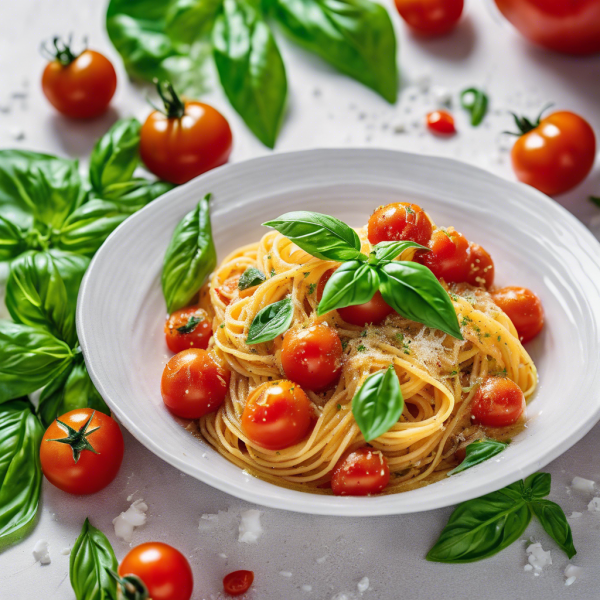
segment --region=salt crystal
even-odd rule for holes
[[[573,478],[571,485],[572,488],[577,491],[586,493],[593,494],[595,490],[595,481],[591,480],[577,476]]]
[[[319,564],[324,564],[326,560],[328,557],[328,555],[326,555],[322,557],[316,559],[316,562]]]
[[[573,584],[575,582],[576,578],[577,577],[573,577],[575,576],[567,578],[565,582],[565,586],[569,586]]]
[[[290,578],[292,577],[292,573],[287,571],[280,571],[279,574],[283,577]]]
[[[532,565],[531,564],[527,564],[525,565],[524,566],[524,571],[532,571],[533,569]]]
[[[46,565],[51,563],[49,552],[49,544],[46,540],[42,539],[35,544],[33,551],[34,560],[42,565]]]
[[[71,552],[71,547],[66,547],[62,549],[60,553],[62,554],[60,555],[69,555]]]
[[[311,592],[312,590],[312,586],[310,585],[303,585],[302,584],[301,589],[306,592]]]
[[[369,585],[370,583],[368,577],[364,577],[358,582],[357,587],[358,591],[362,594],[363,593],[369,589]]]
[[[147,520],[146,512],[149,508],[143,500],[139,499],[132,503],[128,509],[113,520],[114,529],[116,537],[128,543],[132,541],[133,532],[135,527],[139,527],[145,524]]]
[[[583,570],[582,568],[571,564],[567,564],[564,571],[564,576],[568,579],[572,578],[575,579],[575,578],[580,576]]]
[[[573,511],[569,517],[569,518],[573,519],[578,518],[582,516],[582,514],[581,512],[577,512],[575,511],[574,513]]]
[[[593,512],[600,512],[600,497],[594,497],[590,502],[588,505],[588,511]]]
[[[239,528],[239,534],[238,541],[245,543],[256,543],[263,533],[264,532],[260,522],[261,511],[255,509],[251,509],[242,513]]]

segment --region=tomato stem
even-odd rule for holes
[[[77,463],[83,451],[88,450],[95,454],[98,454],[87,438],[92,433],[100,429],[100,425],[88,431],[88,428],[95,415],[95,410],[91,415],[84,425],[78,431],[56,418],[57,423],[68,435],[63,438],[47,439],[45,441],[63,443],[69,445],[72,450],[74,462]]]
[[[164,110],[159,109],[150,103],[155,109],[164,114],[169,118],[175,118],[179,119],[185,115],[185,105],[176,92],[171,82],[166,80],[155,80],[157,91],[164,105]]]
[[[538,115],[534,120],[531,120],[526,117],[519,117],[515,112],[509,112],[513,117],[518,130],[518,132],[504,131],[503,133],[520,137],[525,134],[536,128],[540,125],[543,113],[551,107],[554,103],[549,103],[544,106]]]
[[[121,593],[119,597],[123,600],[148,600],[149,594],[147,587],[137,575],[129,574],[121,577],[112,570],[107,568],[108,574],[116,581]]]
[[[72,35],[69,35],[68,41],[64,42],[60,37],[56,36],[52,39],[52,44],[54,48],[50,49],[46,46],[46,42],[42,42],[40,50],[42,56],[52,61],[56,60],[63,66],[65,67],[71,64],[83,52],[87,49],[87,38],[83,38],[84,48],[81,53],[75,54],[71,49],[72,39]]]

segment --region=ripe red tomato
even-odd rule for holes
[[[295,445],[305,438],[311,428],[314,418],[314,411],[313,404],[298,384],[288,380],[280,380],[264,383],[249,394],[242,416],[242,426],[243,430],[250,440],[259,446],[272,450],[280,450]]]
[[[50,50],[43,46],[44,53],[53,59],[45,67],[42,77],[42,89],[49,102],[60,112],[70,118],[84,119],[98,116],[105,112],[115,92],[117,84],[117,78],[115,70],[112,64],[104,55],[92,50],[85,50],[79,55],[74,55],[68,44],[63,43],[59,38],[53,38],[54,49]]]
[[[492,259],[488,252],[480,246],[474,243],[469,243],[468,260],[467,259],[468,270],[466,282],[474,286],[484,287],[489,290],[493,284],[495,272],[494,264]]]
[[[125,556],[118,569],[119,576],[135,575],[144,583],[148,591],[149,598],[153,600],[190,600],[193,589],[193,575],[188,561],[183,554],[171,546],[160,542],[148,542],[135,547]]]
[[[526,343],[536,337],[542,329],[544,324],[544,314],[541,301],[533,292],[526,288],[510,286],[492,292],[492,298],[497,305],[511,320],[516,329],[522,343]]]
[[[390,474],[388,463],[382,453],[367,447],[363,447],[342,456],[334,468],[331,481],[331,487],[334,494],[339,495],[365,496],[381,492],[389,482]]]
[[[230,372],[218,364],[206,350],[193,348],[181,352],[172,357],[165,366],[161,381],[161,392],[164,403],[171,412],[180,417],[190,419],[198,419],[209,413],[217,410],[222,404],[226,396],[230,378]]]
[[[595,53],[600,51],[600,0],[495,0],[498,7],[504,16],[528,39],[540,45],[550,49],[571,54],[577,54],[581,55]]]
[[[228,574],[224,577],[223,582],[224,592],[233,596],[243,595],[251,586],[254,580],[254,575],[253,571],[243,570],[239,570]]]
[[[212,334],[212,328],[206,311],[197,307],[186,307],[175,312],[167,318],[164,328],[167,346],[172,352],[177,353],[190,348],[195,348],[206,349]]]
[[[511,153],[512,164],[516,175],[519,180],[536,188],[549,195],[556,195],[567,191],[579,184],[588,175],[594,164],[596,149],[595,135],[589,123],[577,115],[566,110],[554,113],[543,119],[538,118],[536,123],[525,123],[522,119],[518,119],[522,133],[513,146]]]
[[[471,414],[476,422],[488,427],[503,427],[514,425],[523,413],[526,406],[524,395],[520,387],[510,379],[503,377],[489,376],[478,388],[471,406]]]
[[[449,135],[456,133],[456,130],[453,116],[445,110],[437,110],[427,114],[426,120],[428,129],[436,134]]]
[[[232,134],[228,123],[224,116],[210,105],[194,101],[183,102],[176,94],[171,84],[162,81],[157,87],[165,105],[165,113],[156,110],[149,115],[142,127],[140,135],[140,155],[147,168],[160,178],[176,184],[182,184],[207,171],[226,163],[232,150]]]
[[[396,7],[399,13],[409,26],[416,32],[420,34],[435,36],[445,34],[454,28],[458,22],[462,14],[464,4],[464,0],[395,0]]]
[[[374,245],[384,241],[410,240],[420,244],[426,246],[432,234],[432,224],[425,211],[416,204],[404,203],[395,203],[377,208],[368,221],[368,236],[370,243]]]
[[[377,324],[383,321],[387,316],[393,312],[393,308],[388,305],[378,290],[371,300],[365,303],[338,309],[338,312],[344,321],[353,325],[364,326],[369,323],[373,324]]]
[[[42,470],[47,479],[59,489],[72,494],[92,494],[106,487],[116,476],[122,463],[124,448],[123,437],[118,424],[109,416],[89,408],[83,408],[70,411],[54,421],[45,432],[40,448],[40,457]]]
[[[447,282],[466,282],[470,270],[469,261],[469,244],[465,237],[451,227],[447,230],[438,229],[434,232],[428,245],[431,251],[420,253],[414,260],[428,267],[438,279],[442,278]]]
[[[317,299],[319,303],[322,298],[323,292],[327,282],[330,278],[333,273],[334,273],[335,269],[329,269],[322,275],[318,283],[317,288]]]

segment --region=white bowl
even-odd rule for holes
[[[422,511],[455,504],[501,488],[540,469],[583,437],[600,418],[600,370],[597,365],[600,342],[600,245],[578,220],[549,198],[527,186],[509,182],[477,168],[451,160],[382,150],[331,149],[279,154],[222,167],[173,190],[128,219],[110,237],[93,259],[80,290],[76,328],[92,381],[123,425],[147,448],[182,471],[228,493],[262,505],[308,513],[353,516],[387,515]],[[165,308],[160,283],[163,256],[177,222],[208,192],[212,192],[212,218],[215,241],[220,260],[235,247],[255,241],[266,231],[260,224],[289,210],[303,209],[329,213],[356,227],[365,223],[375,207],[393,201],[413,201],[423,206],[438,224],[453,225],[473,241],[483,244],[495,260],[498,285],[526,285],[542,297],[547,324],[542,335],[528,347],[539,370],[540,388],[527,408],[528,426],[501,455],[474,468],[421,489],[393,495],[362,498],[310,495],[275,486],[248,475],[189,433],[165,410],[158,385],[168,354],[163,335]]]

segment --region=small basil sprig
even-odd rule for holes
[[[488,97],[484,92],[476,88],[472,87],[464,90],[460,93],[461,106],[470,113],[472,126],[477,127],[482,121],[487,111],[488,103]]]
[[[186,334],[193,332],[197,326],[204,318],[192,315],[188,320],[186,324],[176,328],[179,333]]]
[[[249,267],[243,272],[238,281],[238,289],[242,291],[255,286],[259,285],[266,280],[266,276],[258,269],[254,267]]]
[[[479,498],[467,501],[457,506],[436,543],[426,556],[427,560],[435,562],[456,563],[471,562],[492,556],[508,546],[521,537],[531,519],[532,513],[536,515],[549,535],[554,539],[570,558],[576,554],[572,539],[572,533],[564,513],[558,505],[543,498],[550,492],[551,475],[546,473],[537,473],[522,481],[518,481],[502,489]]]
[[[447,477],[463,471],[483,462],[495,456],[503,451],[509,444],[509,442],[503,442],[491,439],[481,439],[473,442],[466,447],[466,453],[465,458],[460,465],[448,472]]]
[[[283,299],[267,306],[257,313],[251,324],[246,342],[248,345],[260,343],[272,340],[289,329],[293,316],[293,307],[291,297],[287,297]]]

